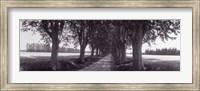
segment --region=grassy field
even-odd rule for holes
[[[145,71],[180,71],[180,56],[166,55],[142,55],[145,69]],[[23,71],[51,71],[50,62],[49,64],[50,54],[52,53],[34,52],[20,52],[20,70]],[[95,62],[104,57],[95,58],[91,58],[89,57],[90,53],[86,53],[86,59],[85,57],[86,62],[84,64],[80,64],[76,61],[78,61],[79,53],[59,53],[58,62],[59,60],[59,71],[74,71],[79,70],[85,67],[90,65]],[[130,71],[132,58],[132,54],[127,54],[127,60],[124,62],[119,63],[121,64],[114,64],[114,62],[110,63],[112,64],[113,71]]]
[[[20,57],[20,71],[52,71],[50,64],[50,60],[49,62],[50,57],[38,56],[33,58],[29,57]],[[86,56],[85,61],[87,62],[83,63],[79,63],[78,60],[79,62],[78,56],[59,56],[58,59],[58,67],[57,71],[76,71],[81,69],[99,60],[100,58],[101,57],[97,58],[91,58],[88,56]]]
[[[180,71],[180,61],[174,60],[169,60],[171,61],[165,60],[163,60],[161,61],[157,59],[143,59],[144,67],[145,68],[144,71]],[[130,69],[132,65],[132,58],[128,57],[127,56],[127,61],[119,63],[120,64],[116,64],[113,66],[113,70],[118,71],[128,71],[132,70]]]

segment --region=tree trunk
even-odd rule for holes
[[[51,58],[51,64],[52,70],[57,70],[57,62],[58,52],[59,46],[59,42],[57,38],[53,39],[52,40],[52,45]]]
[[[123,48],[119,47],[118,53],[119,57],[118,55],[118,61],[121,62],[122,60],[121,61],[122,57],[122,49]]]
[[[91,54],[91,59],[94,55],[94,48],[95,50],[94,46],[90,46],[92,47]]]
[[[136,31],[137,35],[136,33],[135,38],[132,39],[132,43],[133,53],[132,52],[133,56],[132,54],[133,58],[133,62],[132,67],[133,69],[132,70],[140,71],[144,69],[142,59],[142,54],[141,50],[143,37],[142,32],[143,34],[142,27],[140,24],[140,28]]]
[[[133,70],[139,71],[138,70],[140,71],[143,70],[143,66],[142,57],[141,48],[141,44],[137,43],[140,41],[136,41],[132,43],[133,51],[133,63],[132,67],[133,65]]]
[[[80,62],[83,63],[85,62],[84,58],[85,54],[85,47],[87,46],[81,45],[80,50]]]
[[[118,49],[114,46],[113,45],[112,52],[112,56],[114,60],[118,60],[117,59],[117,53],[116,49]],[[115,61],[115,62],[116,62],[117,61]]]
[[[125,42],[122,46],[121,59],[121,61],[126,61],[126,46]]]
[[[96,56],[99,56],[99,51],[97,47],[96,50]]]

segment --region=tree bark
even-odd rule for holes
[[[99,51],[97,47],[96,50],[96,56],[99,56]]]
[[[139,40],[137,40],[132,43],[133,51],[133,63],[132,67],[133,65],[133,70],[139,71],[143,70],[143,66],[142,57],[141,48],[141,44],[139,44]]]
[[[91,51],[91,59],[94,55],[94,49],[95,49],[93,45],[91,45],[92,50]]]
[[[57,59],[58,55],[59,43],[58,38],[54,38],[56,39],[52,39],[52,45],[51,58],[51,64],[52,70],[57,70]]]
[[[121,55],[121,61],[126,61],[126,46],[125,42],[122,46]]]
[[[86,46],[85,45],[81,45],[80,48],[80,62],[83,63],[85,62],[84,58],[85,54],[85,48]]]
[[[131,70],[140,71],[144,69],[142,59],[142,54],[141,50],[143,37],[142,33],[143,35],[142,25],[140,25],[140,27],[137,31],[136,33],[138,33],[134,36],[136,37],[132,39],[132,44],[133,54],[132,52],[133,56],[132,54],[133,58],[133,62],[132,67],[133,69]]]

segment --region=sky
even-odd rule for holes
[[[146,43],[142,45],[142,52],[144,53],[145,50],[150,49],[152,50],[166,48],[176,48],[180,50],[180,35],[179,33],[176,40],[171,40],[165,41],[165,43],[160,40],[162,39],[158,38],[156,39],[155,44],[153,44],[150,46],[147,44]],[[24,32],[20,31],[20,50],[26,50],[26,44],[29,43],[44,43],[42,39],[41,41],[41,37],[37,31],[34,35],[32,31]],[[132,51],[131,49],[127,49],[127,53],[131,53]],[[90,51],[89,46],[87,46],[86,49],[86,51]],[[75,46],[71,45],[68,47],[72,48]],[[63,44],[58,45],[61,47],[62,45]]]

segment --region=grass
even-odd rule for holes
[[[78,56],[59,56],[58,59],[58,66],[59,64],[57,71],[76,71],[81,69],[92,64],[92,63],[96,62],[101,58],[91,58],[88,56],[85,57],[85,63],[80,63],[78,62],[79,60]],[[20,71],[53,71],[50,65],[50,60],[49,62],[50,57],[37,56],[37,57],[30,58],[26,57],[20,57]]]
[[[93,63],[104,57],[94,58],[90,58],[90,56],[86,56],[85,59],[85,63],[81,63],[77,62],[79,61],[78,57],[80,56],[60,56],[58,57],[59,69],[56,71],[76,71],[81,69],[92,64]],[[49,60],[50,58],[51,57],[37,56],[32,58],[26,57],[20,57],[20,71],[52,71]],[[151,59],[147,58],[149,59],[143,59],[144,66],[145,70],[143,71],[180,71],[180,62],[178,61],[171,61],[155,59]],[[132,58],[128,57],[127,56],[127,60],[118,64],[114,64],[114,61],[111,62],[112,66],[112,70],[115,71],[133,71],[129,68],[131,68],[132,62]]]
[[[170,61],[164,60],[160,61],[157,59],[143,59],[144,67],[145,68],[144,71],[180,71],[180,62],[178,61]],[[128,59],[124,62],[118,63],[120,64],[116,64],[113,66],[113,70],[118,71],[131,71],[131,69],[130,69],[132,65],[132,59],[130,58],[126,58]]]

